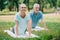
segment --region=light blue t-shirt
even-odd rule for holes
[[[35,28],[37,24],[40,19],[43,19],[43,16],[41,11],[38,11],[37,15],[34,14],[34,11],[32,11],[31,13],[30,11],[30,16],[32,20],[32,28]]]
[[[18,34],[20,35],[24,35],[27,28],[27,23],[29,19],[30,21],[30,16],[28,15],[26,15],[23,19],[20,15],[20,13],[17,13],[14,18],[14,20],[17,20],[18,22]]]

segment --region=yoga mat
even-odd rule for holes
[[[21,35],[17,36],[12,32],[9,30],[5,30],[3,31],[9,33],[7,34],[14,38],[32,38],[37,37],[38,39],[38,36],[34,34],[31,33],[31,37],[28,36],[28,32],[26,32],[26,35]]]
[[[36,26],[36,28],[33,28],[32,31],[34,30],[37,31],[46,30],[42,27]]]

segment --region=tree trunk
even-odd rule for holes
[[[27,6],[29,11],[29,0],[24,0],[23,3],[25,3]]]
[[[12,0],[9,0],[10,4],[9,7],[9,11],[12,11]]]
[[[43,6],[42,1],[44,0],[38,0],[38,3],[40,6],[39,10],[43,12]]]

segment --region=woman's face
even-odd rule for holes
[[[22,4],[19,9],[21,13],[21,17],[22,15],[24,17],[26,14],[25,15],[26,11],[26,5],[24,4]]]
[[[26,12],[26,7],[27,6],[23,5],[20,7],[20,11],[24,13]]]

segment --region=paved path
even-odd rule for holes
[[[11,21],[12,22],[13,21],[14,23],[14,15],[3,15],[5,16],[1,15],[0,16],[0,21],[7,21],[7,22]],[[60,18],[60,14],[52,13],[48,14],[43,14],[43,15],[45,19],[50,18]]]

